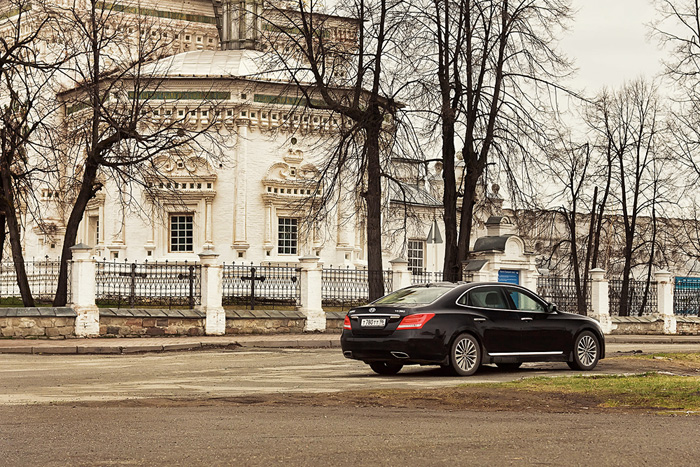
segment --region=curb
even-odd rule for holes
[[[58,346],[44,345],[32,346],[0,347],[0,354],[23,354],[46,355],[78,355],[130,354],[157,353],[179,351],[191,351],[216,349],[253,348],[269,348],[273,349],[286,348],[340,348],[340,340],[281,340],[277,341],[263,340],[256,341],[252,340],[237,342],[210,343],[202,342],[178,344],[151,345],[105,346],[90,346],[86,345],[66,346]]]

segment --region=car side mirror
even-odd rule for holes
[[[547,308],[547,312],[550,313],[554,313],[558,311],[557,306],[553,303],[548,303]]]

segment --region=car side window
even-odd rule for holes
[[[541,312],[545,312],[546,310],[543,304],[542,304],[537,300],[533,297],[519,290],[508,288],[507,292],[511,300],[514,305],[516,310],[522,311]]]
[[[481,308],[506,309],[506,310],[510,308],[507,304],[504,296],[501,292],[499,288],[493,287],[480,287],[468,292],[468,305]]]

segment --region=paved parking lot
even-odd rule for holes
[[[575,374],[563,363],[527,363],[520,371],[508,372],[487,365],[473,377],[462,378],[444,375],[435,367],[406,367],[395,377],[376,376],[363,362],[345,359],[339,349],[269,349],[239,348],[234,350],[224,349],[118,355],[52,355],[0,354],[0,404],[27,404],[72,401],[98,401],[143,398],[214,398],[266,393],[317,392],[388,388],[436,388],[468,383],[505,381],[530,376]],[[608,355],[641,350],[648,352],[669,351],[698,351],[698,344],[613,344],[608,345]],[[606,360],[596,370],[601,373],[616,371],[605,366]]]

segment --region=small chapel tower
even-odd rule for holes
[[[263,0],[212,0],[219,33],[221,50],[260,49],[260,36],[262,23],[263,5]]]

